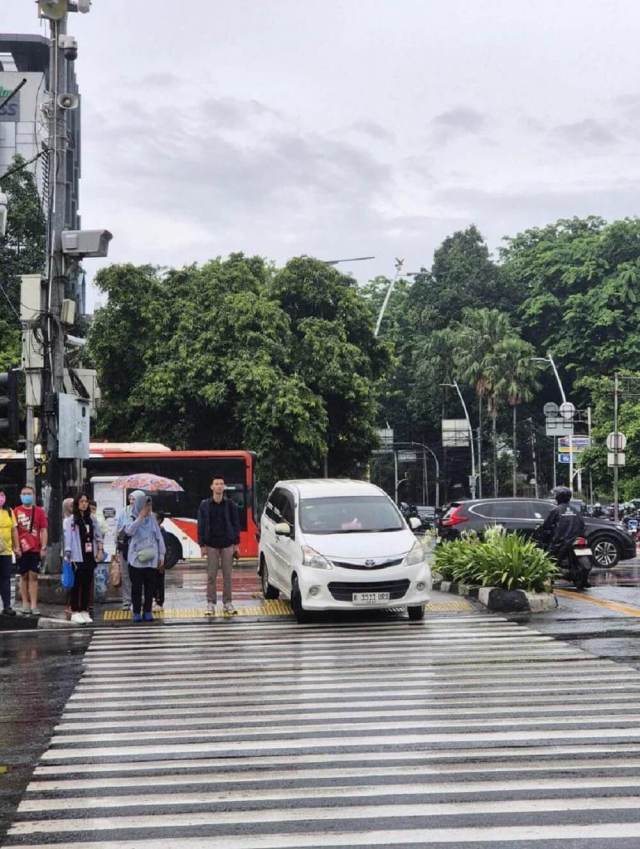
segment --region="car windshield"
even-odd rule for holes
[[[303,531],[314,534],[366,533],[400,531],[405,527],[400,513],[390,500],[385,496],[344,496],[302,499],[300,503],[300,524]]]

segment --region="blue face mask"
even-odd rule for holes
[[[21,494],[20,499],[21,499],[21,503],[25,506],[31,506],[33,503],[33,495],[31,494]]]

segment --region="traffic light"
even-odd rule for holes
[[[19,436],[19,412],[18,389],[18,371],[14,369],[6,372],[0,373],[0,436],[6,435],[9,443],[17,443]]]

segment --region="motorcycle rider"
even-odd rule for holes
[[[578,537],[583,537],[586,532],[583,517],[571,507],[570,503],[572,496],[571,490],[567,487],[559,486],[553,492],[557,506],[553,508],[545,520],[541,528],[542,540],[551,556],[556,560],[560,562]],[[590,586],[587,580],[584,586]]]

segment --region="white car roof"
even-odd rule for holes
[[[363,496],[376,496],[387,495],[380,488],[366,481],[346,479],[320,478],[316,479],[281,480],[275,485],[295,489],[301,498],[343,497],[358,495]]]

